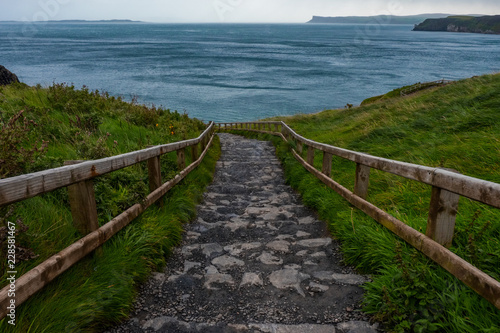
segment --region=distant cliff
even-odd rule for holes
[[[459,32],[472,33],[495,34],[500,34],[500,14],[495,16],[483,16],[479,17],[467,16],[450,16],[446,18],[434,19],[428,19],[421,23],[415,26],[414,31],[438,31]]]
[[[314,16],[308,23],[333,24],[337,24],[341,23],[346,24],[368,24],[372,23],[377,24],[417,24],[427,19],[432,18],[443,18],[449,16],[449,14],[420,14],[422,15],[402,16],[387,15],[371,16],[356,16],[334,17],[330,17]]]

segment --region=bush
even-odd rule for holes
[[[13,176],[27,172],[34,161],[46,152],[48,145],[48,141],[42,141],[40,145],[37,139],[34,143],[30,133],[37,124],[33,121],[23,117],[24,110],[21,111],[15,115],[6,123],[1,123],[0,132],[0,142],[2,142],[0,149],[0,178],[4,178]]]

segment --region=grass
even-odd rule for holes
[[[202,164],[165,196],[163,208],[152,207],[104,245],[102,251],[85,258],[16,309],[16,327],[9,325],[6,319],[0,321],[0,331],[19,332],[97,332],[126,318],[131,308],[138,284],[146,279],[151,272],[162,267],[172,248],[181,240],[183,225],[194,218],[196,205],[200,200],[205,187],[210,183],[220,151],[217,139]],[[17,84],[0,88],[0,129],[16,154],[12,155],[7,151],[0,152],[0,175],[9,176],[60,166],[67,160],[95,159],[145,148],[148,145],[162,144],[197,137],[205,127],[203,123],[176,112],[124,102],[106,94],[57,84],[47,88]],[[15,265],[19,276],[79,239],[81,235],[73,228],[66,189],[61,189],[0,209],[0,216],[27,226],[27,231],[17,233],[16,242],[17,248],[32,251]],[[94,181],[100,226],[148,194],[146,165],[137,165],[98,178]],[[162,177],[165,182],[177,173],[176,153],[162,156]],[[47,148],[28,154],[33,147],[39,147],[42,141],[48,141]],[[6,286],[5,263],[2,261],[1,286]],[[15,123],[11,121],[21,110],[25,111]],[[193,161],[188,150],[187,163]],[[24,116],[29,122],[27,131]],[[1,246],[3,252],[7,242]]]
[[[365,106],[348,110],[329,110],[318,114],[276,118],[284,121],[298,133],[312,140],[391,159],[434,167],[450,168],[467,175],[500,183],[500,113],[500,75],[487,75],[457,82],[441,88],[436,88],[403,98],[396,96]],[[371,274],[373,281],[365,285],[364,309],[393,332],[500,332],[500,311],[448,273],[374,221],[353,207],[309,173],[292,157],[288,145],[275,138],[264,137],[274,141],[278,148],[278,154],[283,162],[288,182],[301,193],[304,203],[317,211],[321,218],[328,222],[332,234],[341,241],[346,262],[364,273]],[[455,235],[451,250],[500,281],[500,211],[461,197],[457,217]],[[372,169],[368,200],[419,231],[425,232],[431,191],[429,186]],[[338,158],[334,158],[332,177],[341,184],[352,190],[354,185],[355,164]],[[315,167],[321,170],[322,156],[316,151]]]

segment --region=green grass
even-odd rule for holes
[[[457,82],[444,87],[421,92],[404,98],[396,97],[349,110],[330,110],[317,114],[281,118],[299,134],[316,141],[391,159],[434,167],[452,168],[463,174],[500,183],[500,94],[500,75],[487,75]],[[441,268],[345,201],[304,169],[291,155],[288,146],[273,139],[278,148],[278,153],[285,166],[287,181],[302,194],[304,203],[316,210],[323,219],[328,222],[333,235],[341,240],[346,262],[357,267],[362,272],[372,274],[373,282],[367,284],[364,309],[394,332],[500,332],[500,311]],[[500,281],[500,211],[461,197],[457,216],[455,236],[451,250]],[[414,228],[425,233],[431,190],[430,186],[372,169],[368,200]],[[354,185],[355,163],[334,157],[332,177],[341,184],[352,190]],[[316,151],[314,167],[321,169],[322,155]]]
[[[218,141],[216,139],[203,163],[165,196],[163,208],[152,207],[104,245],[101,251],[85,258],[16,309],[16,327],[9,326],[6,319],[0,321],[0,331],[19,332],[97,332],[126,318],[131,308],[138,284],[146,279],[151,272],[164,266],[171,249],[181,241],[183,226],[194,218],[196,205],[200,200],[205,187],[211,182],[216,162],[220,153]],[[64,85],[56,85],[46,88],[16,84],[0,88],[0,128],[7,141],[18,144],[11,149],[18,155],[9,155],[9,151],[2,151],[0,169],[9,176],[61,166],[65,160],[95,159],[142,149],[149,145],[161,144],[197,137],[206,126],[200,121],[168,110],[127,103],[103,93],[93,92]],[[0,219],[13,209],[8,221],[20,221],[30,229],[16,236],[16,246],[32,250],[34,256],[17,264],[18,277],[82,237],[73,226],[66,189],[61,189],[0,209]],[[94,180],[99,221],[102,225],[148,195],[148,174],[144,163],[102,176]],[[165,182],[177,173],[176,153],[168,153],[161,158],[162,177]],[[27,132],[23,129],[22,120],[17,122],[18,126],[9,126],[9,120],[24,109],[23,116],[32,121]],[[46,151],[37,153],[24,159],[27,150],[43,141],[49,141]],[[2,261],[1,286],[6,285],[5,267]],[[187,162],[193,161],[188,149]],[[2,253],[7,245],[2,244]]]

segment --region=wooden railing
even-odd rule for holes
[[[214,124],[210,123],[208,127],[198,138],[175,143],[157,146],[135,152],[94,161],[72,162],[67,166],[35,173],[0,180],[0,207],[20,201],[61,188],[67,187],[75,227],[86,236],[50,258],[17,279],[15,285],[15,303],[17,307],[80,260],[98,248],[152,205],[160,199],[173,187],[183,179],[202,162],[213,140]],[[148,168],[150,194],[140,203],[134,205],[121,214],[99,228],[97,221],[97,212],[92,179],[108,173],[128,167],[146,161]],[[162,155],[173,151],[177,152],[177,161],[180,173],[162,185],[160,169],[160,159]],[[8,285],[0,291],[0,319],[5,318],[10,300]],[[185,151],[190,146],[192,151],[193,162],[186,168]],[[199,155],[200,144],[202,153]]]
[[[415,92],[433,87],[441,86],[446,85],[454,81],[449,80],[441,79],[443,80],[439,80],[430,82],[418,83],[408,88],[401,90],[400,95],[402,96],[406,96]]]
[[[289,142],[294,141],[296,149],[292,149],[293,155],[306,169],[352,204],[370,216],[448,271],[500,310],[500,282],[475,267],[449,250],[453,239],[459,197],[462,196],[500,209],[500,184],[462,175],[450,170],[428,167],[381,158],[320,143],[307,139],[299,135],[283,122],[252,122],[250,123],[220,123],[215,126],[220,130],[240,130],[267,133],[280,136],[284,140]],[[367,201],[370,175],[371,169],[376,169],[433,186],[426,234],[421,233]],[[356,177],[353,192],[331,179],[332,161],[334,155],[356,163]],[[314,167],[315,149],[323,152],[323,163],[321,172]],[[305,161],[301,156],[307,146],[307,157]]]

